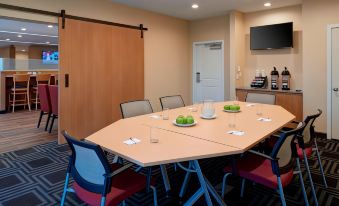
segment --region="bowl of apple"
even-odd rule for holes
[[[231,113],[236,113],[241,112],[240,107],[239,105],[226,105],[225,104],[224,109],[223,111]]]
[[[186,117],[182,115],[179,115],[174,121],[173,119],[173,124],[180,127],[189,127],[193,126],[197,124],[197,121],[194,120],[193,116],[189,115]]]

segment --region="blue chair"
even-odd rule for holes
[[[243,178],[241,192],[241,197],[243,195],[245,179],[258,183],[273,189],[277,189],[279,192],[281,200],[283,206],[287,206],[286,205],[283,189],[292,182],[294,174],[299,174],[299,178],[304,198],[305,205],[309,205],[304,185],[302,174],[300,167],[300,162],[297,152],[295,140],[300,137],[305,127],[305,123],[302,123],[299,127],[293,130],[284,132],[281,133],[278,140],[274,146],[270,156],[256,151],[250,150],[241,158],[232,165],[227,166],[223,169],[226,173],[224,176],[222,186],[222,197],[224,197],[226,180],[229,175],[232,174],[239,176]],[[295,159],[296,161],[298,170],[294,172]]]
[[[98,205],[103,206],[112,205],[116,205],[122,202],[124,203],[125,199],[146,188],[146,176],[137,173],[130,169],[129,169],[133,164],[122,165],[118,164],[109,164],[103,151],[100,146],[77,140],[68,135],[66,132],[62,132],[67,142],[71,149],[72,153],[69,160],[64,188],[60,205],[63,206],[66,198],[67,192],[74,192],[81,200],[90,205]],[[155,187],[151,186],[154,197],[154,205],[157,206],[157,195]],[[70,175],[74,181],[72,187],[68,187]],[[155,181],[151,181],[153,186],[154,182]]]

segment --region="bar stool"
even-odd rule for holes
[[[37,74],[36,77],[36,84],[33,88],[33,89],[32,93],[34,94],[34,98],[32,98],[32,102],[36,105],[35,106],[36,111],[38,108],[38,104],[40,104],[40,101],[38,92],[38,88],[39,84],[45,84],[50,85],[51,74]]]
[[[30,102],[29,90],[30,80],[30,75],[28,74],[14,74],[13,77],[13,88],[11,88],[9,95],[9,109],[11,105],[13,107],[12,112],[16,111],[15,110],[15,106],[24,106],[25,109],[27,104],[30,112],[31,111]],[[18,96],[24,96],[24,99],[19,99],[15,98]],[[10,98],[13,97],[13,99]]]

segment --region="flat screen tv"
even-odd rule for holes
[[[288,48],[293,47],[293,22],[289,22],[287,23],[286,23],[270,25],[263,26],[253,27],[250,28],[250,49],[253,50],[260,50],[275,49]]]
[[[42,54],[42,63],[45,64],[58,64],[59,56],[58,51],[43,51]]]

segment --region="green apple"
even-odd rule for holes
[[[187,124],[187,119],[188,118],[184,117],[182,118],[183,122],[182,124]]]
[[[235,109],[235,110],[239,111],[240,110],[240,106],[238,105],[234,105]]]
[[[190,115],[186,117],[187,123],[188,124],[193,124],[194,122],[194,118]]]
[[[236,105],[231,105],[230,108],[230,110],[234,111],[238,110],[237,109]]]
[[[224,110],[230,110],[230,105],[225,105],[224,108]]]
[[[184,124],[184,117],[181,115],[176,118],[176,123],[179,124]]]

